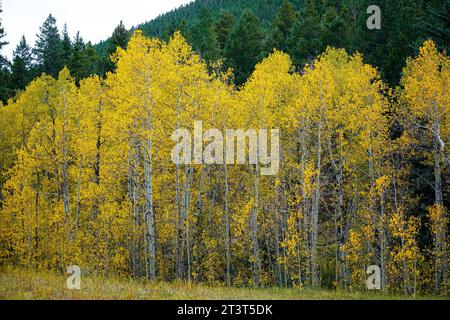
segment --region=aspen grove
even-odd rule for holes
[[[126,49],[120,49],[112,56],[117,68],[103,79],[94,75],[77,83],[65,67],[56,79],[44,74],[34,80],[21,92],[0,109],[0,265],[64,272],[69,265],[79,265],[85,274],[119,275],[163,281],[179,280],[225,286],[365,289],[366,270],[371,264],[380,266],[382,291],[407,294],[448,294],[450,290],[449,256],[450,82],[450,59],[431,42],[426,40],[417,56],[407,59],[399,88],[392,88],[382,81],[377,69],[365,63],[361,54],[348,55],[345,50],[329,48],[301,70],[294,68],[289,56],[276,50],[257,65],[247,82],[238,88],[233,83],[233,70],[224,70],[222,62],[207,65],[178,32],[167,42],[148,38],[136,30]],[[203,129],[249,128],[280,129],[280,170],[273,176],[262,176],[260,164],[174,164],[170,157],[175,144],[170,135],[179,128],[192,132],[195,121],[202,121]],[[426,182],[435,198],[424,201],[414,188],[419,181]]]

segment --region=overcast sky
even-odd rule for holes
[[[50,13],[56,18],[59,29],[62,30],[63,24],[67,23],[69,33],[73,38],[78,30],[84,40],[96,43],[109,37],[121,19],[127,28],[148,21],[162,13],[169,11],[192,0],[0,0],[3,11],[0,17],[2,25],[7,33],[6,40],[10,43],[2,49],[2,54],[10,58],[22,35],[25,35],[27,42],[33,47],[39,28]]]

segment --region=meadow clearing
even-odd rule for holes
[[[0,270],[0,300],[7,300],[13,299],[18,300],[48,299],[53,300],[111,300],[232,300],[369,300],[436,299],[432,297],[422,296],[418,297],[384,294],[380,292],[348,292],[340,290],[316,290],[296,288],[268,288],[258,289],[229,287],[213,287],[205,285],[180,282],[167,283],[163,282],[152,282],[127,278],[112,277],[82,276],[81,290],[69,290],[66,286],[67,275],[44,272],[31,271],[24,269],[15,269],[7,268]]]

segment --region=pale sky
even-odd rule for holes
[[[24,34],[30,46],[34,45],[39,28],[50,13],[56,18],[59,30],[62,30],[64,23],[67,23],[69,34],[73,38],[78,30],[85,41],[90,41],[94,44],[109,37],[122,19],[127,28],[151,20],[160,14],[192,1],[193,0],[0,0],[3,11],[0,15],[1,22],[6,32],[6,40],[10,43],[2,48],[2,54],[10,58],[20,39]]]

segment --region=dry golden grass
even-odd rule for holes
[[[58,300],[67,299],[85,299],[89,300],[96,299],[123,299],[130,300],[135,299],[158,300],[215,300],[219,299],[228,300],[331,300],[354,299],[415,299],[412,297],[385,295],[373,292],[352,292],[319,290],[315,291],[311,290],[275,288],[258,289],[238,288],[211,287],[204,285],[192,285],[181,282],[177,283],[151,282],[126,278],[121,278],[82,276],[81,290],[69,290],[66,286],[67,275],[59,275],[46,272],[38,272],[21,269],[12,269],[8,268],[0,270],[0,299],[54,299]]]

